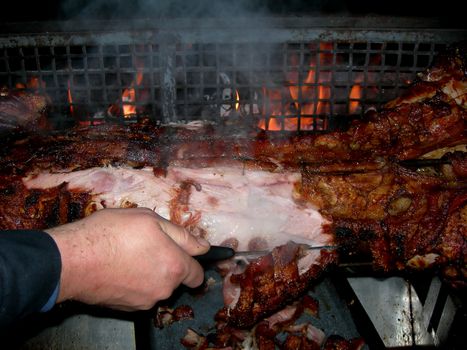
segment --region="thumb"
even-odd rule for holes
[[[160,222],[160,225],[163,231],[169,236],[189,255],[194,256],[206,253],[209,250],[210,246],[209,242],[205,239],[201,237],[197,237],[189,233],[187,230],[180,226],[174,224],[169,221],[165,220]]]

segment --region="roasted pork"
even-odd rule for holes
[[[304,293],[309,286],[310,282],[317,279],[327,266],[336,261],[336,252],[324,250],[308,250],[297,244],[290,242],[284,245],[274,248],[271,253],[255,260],[246,266],[245,270],[240,272],[235,270],[227,275],[224,285],[224,302],[226,309],[220,311],[220,315],[227,315],[226,319],[228,323],[237,327],[246,327],[254,325],[257,321],[286,305]]]
[[[466,168],[466,56],[462,50],[457,50],[423,75],[408,92],[379,111],[369,111],[363,120],[354,122],[348,130],[319,135],[273,135],[251,128],[233,130],[222,125],[189,125],[185,127],[159,127],[143,124],[125,126],[109,125],[35,134],[4,144],[0,152],[0,228],[45,228],[78,219],[102,208],[144,206],[218,245],[227,245],[239,250],[275,249],[273,255],[256,262],[230,278],[230,282],[240,288],[233,289],[234,303],[226,302],[233,324],[249,325],[275,310],[267,300],[256,300],[250,288],[253,271],[273,275],[274,284],[256,284],[280,306],[303,292],[311,279],[315,278],[331,261],[323,255],[305,259],[305,254],[287,242],[321,245],[339,244],[345,251],[370,257],[383,270],[438,267],[453,285],[464,285],[467,278],[466,232],[467,198],[465,182]],[[442,153],[444,160],[438,165],[420,170],[400,162]],[[295,288],[285,288],[288,282],[294,284]],[[281,255],[290,248],[294,253]]]

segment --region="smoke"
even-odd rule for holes
[[[60,5],[61,17],[65,19],[111,19],[130,18],[135,19],[156,18],[196,18],[240,16],[245,17],[252,17],[275,14],[285,14],[309,12],[326,12],[330,9],[339,10],[346,6],[346,0],[316,0],[312,1],[294,0],[281,1],[273,0],[93,0],[63,0]]]
[[[265,1],[257,0],[221,0],[219,1],[213,0],[106,0],[88,1],[90,0],[65,0],[61,5],[61,12],[63,17],[67,19],[111,19],[130,18],[134,19],[155,18],[171,18],[176,17],[191,18],[214,17],[222,17],[236,15],[248,16],[257,14],[267,10],[267,5]]]
[[[131,19],[184,18],[230,17],[253,17],[273,15],[283,15],[331,14],[344,15],[353,14],[358,15],[369,14],[425,17],[446,17],[450,19],[463,16],[465,12],[452,10],[460,0],[455,0],[453,6],[426,6],[426,0],[393,0],[389,2],[385,1],[363,0],[356,1],[350,0],[43,0],[26,3],[15,1],[9,2],[8,11],[0,11],[0,19],[4,22],[58,20],[108,20]]]

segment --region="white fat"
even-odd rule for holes
[[[442,87],[442,91],[449,96],[454,100],[455,100],[456,104],[465,109],[467,109],[467,82],[452,79]]]
[[[218,167],[197,169],[179,168],[169,169],[169,173],[173,173],[177,179],[193,179],[196,183],[201,185],[201,191],[193,191],[190,198],[190,210],[202,212],[201,227],[210,233],[210,241],[220,243],[229,238],[236,238],[239,242],[238,250],[249,250],[248,243],[254,237],[265,239],[269,247],[280,245],[292,240],[298,243],[305,243],[317,245],[325,245],[330,243],[331,236],[322,234],[322,225],[326,221],[312,205],[298,204],[293,199],[294,186],[300,179],[300,173],[273,173],[262,171],[249,171],[239,168]]]
[[[316,343],[321,346],[324,342],[325,337],[325,333],[322,330],[315,327],[311,324],[307,324],[306,335],[308,339]]]
[[[239,285],[237,285],[230,283],[230,278],[232,275],[232,273],[230,273],[225,277],[224,282],[223,292],[224,294],[224,304],[227,306],[228,310],[233,309],[236,305],[240,297],[241,293],[241,289]]]
[[[258,348],[256,344],[254,335],[252,333],[254,332],[249,332],[243,341],[241,345],[241,349],[244,350],[258,350]]]
[[[434,253],[429,253],[427,254],[422,256],[418,255],[415,256],[410,259],[407,263],[407,265],[413,268],[418,269],[425,269],[435,264],[439,255]]]
[[[299,259],[297,265],[299,273],[299,275],[301,275],[309,270],[312,265],[317,264],[318,260],[320,256],[320,250],[308,250],[304,256]]]
[[[280,245],[292,240],[298,243],[307,243],[313,245],[324,245],[331,244],[332,237],[322,233],[322,225],[327,222],[312,205],[302,203],[298,204],[294,201],[294,185],[301,180],[299,173],[273,173],[265,171],[247,170],[237,167],[200,168],[194,169],[175,167],[168,167],[166,177],[155,177],[152,168],[134,169],[123,167],[103,167],[65,173],[41,173],[37,176],[24,178],[24,183],[29,188],[49,188],[67,182],[70,189],[86,190],[91,192],[96,203],[105,203],[105,207],[121,207],[128,203],[134,203],[141,207],[153,208],[161,216],[170,219],[169,201],[174,197],[182,181],[192,181],[199,190],[192,186],[189,202],[189,212],[182,215],[185,219],[189,217],[189,213],[202,215],[198,226],[206,231],[208,240],[213,244],[219,244],[229,238],[236,238],[239,243],[238,250],[249,250],[248,244],[253,238],[265,240],[270,248]]]
[[[185,129],[190,130],[195,130],[193,131],[199,130],[207,126],[211,125],[215,125],[215,123],[207,121],[200,120],[196,120],[186,123],[178,123],[172,122],[165,124],[162,125],[164,126],[168,126],[168,127]]]
[[[297,310],[297,305],[289,305],[265,319],[269,324],[269,328],[273,328],[276,324],[286,322],[292,320],[292,319],[295,314]]]

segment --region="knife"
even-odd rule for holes
[[[227,247],[217,246],[213,245],[207,253],[200,255],[194,257],[197,261],[203,264],[213,263],[215,262],[229,259],[233,257],[238,258],[242,258],[248,260],[252,260],[268,254],[272,251],[270,250],[246,251],[240,251],[236,252],[233,248]],[[330,245],[322,246],[313,246],[302,244],[305,249],[315,250],[330,249],[336,249],[339,247]]]
[[[193,257],[203,266],[207,267],[221,261],[233,258],[237,264],[247,264],[251,261],[271,253],[271,250],[249,251],[241,251],[237,252],[232,248],[213,245],[207,253]],[[374,270],[372,261],[354,261],[346,262],[339,262],[337,266],[338,268],[338,272],[346,276],[381,276],[382,273]],[[329,245],[323,246],[311,246],[304,244],[305,249],[318,250],[331,250],[338,249],[338,247]]]

